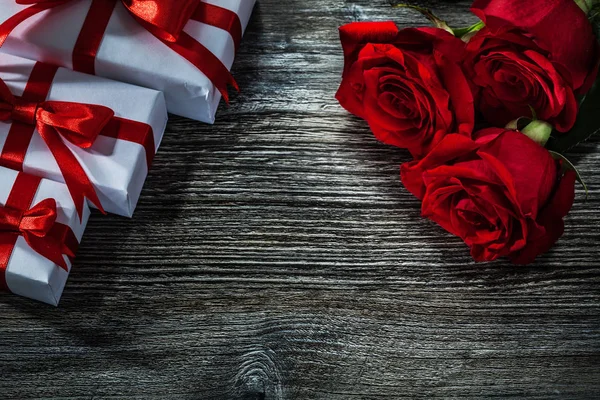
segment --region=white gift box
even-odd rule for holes
[[[128,217],[132,216],[148,173],[148,168],[145,148],[139,144],[110,137],[99,136],[90,149],[83,149],[63,140],[76,157],[94,186],[103,207],[108,212]],[[60,67],[54,78],[47,100],[83,103],[106,106],[113,110],[118,117],[147,124],[152,128],[156,152],[161,141],[167,122],[167,112],[163,94],[157,91],[80,73]],[[23,163],[23,172],[60,182],[64,182],[59,166],[46,144],[36,130],[33,136]],[[21,96],[36,62],[5,54],[0,54],[0,75],[15,96]],[[4,147],[12,122],[0,122],[0,153]]]
[[[19,236],[13,249],[5,273],[5,280],[9,290],[15,294],[57,306],[66,283],[69,273],[58,265],[34,251],[28,244],[23,236]],[[90,213],[89,208],[84,206],[82,218],[78,216],[74,203],[65,185],[54,181],[42,179],[31,204],[32,208],[47,199],[55,199],[57,207],[57,217],[56,222],[69,226],[78,242],[81,241]],[[0,206],[4,207],[19,173],[12,170],[0,167]],[[72,263],[65,254],[64,258],[70,272]]]
[[[162,91],[165,95],[169,112],[174,114],[209,123],[214,123],[216,111],[222,96],[206,76],[188,61],[161,42],[138,23],[119,2],[109,22],[95,61],[96,75]],[[72,69],[72,58],[73,50],[91,4],[91,0],[79,0],[41,13],[29,19],[16,28],[2,47],[1,51],[27,58],[51,63]],[[230,70],[235,56],[235,45],[229,33],[219,28],[195,21],[189,21],[183,30],[206,47]],[[201,0],[234,11],[240,18],[244,31],[247,26],[256,0]],[[3,0],[0,9],[0,24],[29,5],[18,5],[14,0]]]

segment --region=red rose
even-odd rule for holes
[[[476,107],[482,114],[486,121],[496,126],[505,126],[508,122],[524,116],[532,117],[531,109],[535,110],[537,117],[552,124],[559,132],[568,132],[573,126],[577,117],[578,104],[569,77],[562,65],[550,61],[548,52],[539,47],[534,41],[516,30],[499,29],[495,31],[484,28],[471,39],[467,46],[467,56],[464,63],[465,71],[476,89]]]
[[[464,43],[447,32],[433,28],[406,29],[399,31],[394,22],[372,23],[360,22],[341,27],[340,32],[345,58],[343,80],[336,96],[342,106],[352,113],[366,120],[377,138],[385,143],[409,149],[415,157],[421,157],[448,133],[457,133],[470,137],[474,123],[473,97],[468,83],[459,64],[464,53]]]
[[[547,50],[552,61],[563,66],[568,74],[576,93],[582,94],[588,91],[594,82],[598,71],[599,57],[600,52],[598,43],[586,14],[579,7],[574,0],[475,0],[472,6],[472,11],[493,31],[507,27],[520,29],[525,32],[542,48]]]
[[[554,160],[548,151],[520,132],[494,128],[476,132],[474,140],[455,135],[448,135],[422,160],[404,164],[401,169],[402,181],[407,188],[423,201],[422,214],[436,222],[449,232],[462,238],[471,249],[471,253],[476,261],[490,261],[507,256],[516,264],[532,263],[538,255],[548,251],[562,235],[564,230],[563,219],[571,209],[574,199],[575,173],[569,172],[561,176],[559,163]]]

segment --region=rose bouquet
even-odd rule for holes
[[[475,261],[490,261],[505,257],[518,264],[532,263],[538,255],[548,251],[563,234],[565,217],[573,206],[576,180],[584,182],[563,153],[600,130],[600,119],[595,114],[600,106],[600,89],[595,86],[600,58],[600,47],[594,33],[599,0],[475,0],[471,10],[481,21],[469,27],[454,29],[427,10],[412,6],[430,19],[436,27],[398,29],[394,22],[357,22],[339,28],[345,62],[342,82],[336,97],[346,110],[367,121],[376,138],[387,144],[407,149],[415,159],[401,166],[401,179],[406,188],[422,201],[422,215],[465,241]]]

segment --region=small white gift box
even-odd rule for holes
[[[91,183],[103,208],[108,212],[131,217],[134,211],[147,175],[150,163],[162,139],[168,117],[163,94],[157,91],[51,66],[6,54],[0,54],[0,76],[14,97],[31,100],[32,91],[41,91],[40,86],[49,85],[47,92],[40,95],[47,101],[53,102],[58,101],[106,107],[114,112],[114,116],[89,148],[82,148],[63,137],[59,138],[80,166]],[[40,134],[38,121],[31,123],[31,139],[27,144],[14,145],[26,135],[14,125],[23,123],[14,111],[0,123],[0,165],[60,182],[65,182],[64,172],[70,172],[59,164],[60,157]],[[20,151],[20,161],[15,164],[14,160]],[[107,129],[118,125],[118,135],[114,134],[117,129]],[[49,103],[48,109],[52,110],[57,107]],[[41,107],[34,104],[33,109],[39,111]],[[46,79],[52,82],[40,82]]]
[[[96,75],[162,91],[165,95],[169,111],[174,114],[213,124],[221,95],[207,75],[213,66],[208,58],[203,72],[151,33],[127,9],[122,2],[118,1],[105,28],[101,22],[102,38],[96,51],[93,65]],[[27,58],[47,62],[74,69],[73,53],[79,44],[80,33],[86,34],[88,26],[96,24],[105,12],[95,12],[93,0],[79,0],[69,2],[31,17],[14,29],[3,46],[1,51]],[[235,58],[236,46],[233,36],[223,25],[230,25],[210,8],[205,14],[204,22],[192,19],[182,26],[182,32],[211,52],[226,69],[230,69]],[[199,2],[220,7],[237,15],[236,26],[241,28],[241,33],[246,29],[256,0],[203,0]],[[0,9],[0,24],[30,6],[17,4],[15,0],[3,0]],[[165,7],[174,7],[163,0]]]
[[[0,288],[22,296],[57,306],[68,278],[72,260],[83,235],[90,212],[88,206],[84,207],[80,218],[68,190],[64,184],[36,177],[23,173],[0,167]]]

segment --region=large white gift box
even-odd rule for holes
[[[206,75],[191,63],[162,42],[139,23],[119,0],[104,32],[94,63],[96,75],[162,91],[165,95],[169,112],[178,115],[209,123],[214,123],[216,111],[222,95]],[[9,36],[1,51],[30,59],[53,63],[73,70],[73,53],[93,0],[74,0],[53,9],[43,11],[20,24]],[[231,69],[235,56],[235,44],[231,34],[227,31],[207,23],[189,20],[183,30],[217,57],[227,69]],[[243,32],[247,26],[256,0],[202,0],[201,2],[211,4],[234,12],[239,18]],[[0,11],[0,24],[30,5],[16,4],[16,0],[2,0]],[[96,19],[95,15],[89,16],[88,21]]]
[[[80,73],[64,68],[57,68],[7,54],[0,54],[0,76],[14,96],[23,96],[33,71],[45,68],[52,68],[56,69],[46,100],[70,102],[104,106],[114,111],[115,118],[123,120],[142,128],[144,141],[126,140],[116,137],[100,135],[90,148],[82,148],[66,140],[62,139],[81,166],[92,184],[104,209],[108,212],[128,217],[132,216],[148,173],[149,164],[161,142],[168,118],[163,94],[157,91]],[[65,181],[55,157],[36,128],[27,149],[20,168],[5,163],[9,135],[18,135],[10,130],[13,124],[18,123],[9,118],[6,122],[0,122],[0,165],[56,181],[61,182]],[[125,136],[129,133],[125,130]]]
[[[73,254],[63,253],[59,246],[58,258],[62,257],[63,265],[61,266],[37,252],[26,238],[27,234],[32,235],[34,241],[42,244],[42,248],[50,245],[50,240],[55,237],[66,238],[61,243],[75,251],[81,241],[90,213],[89,208],[85,205],[80,219],[68,190],[64,184],[31,176],[27,174],[0,167],[0,286],[15,294],[57,306],[66,283],[72,264]],[[55,212],[44,238],[40,231],[26,233],[36,225],[36,219],[44,218],[49,211],[48,204]],[[14,208],[16,203],[22,209]]]

